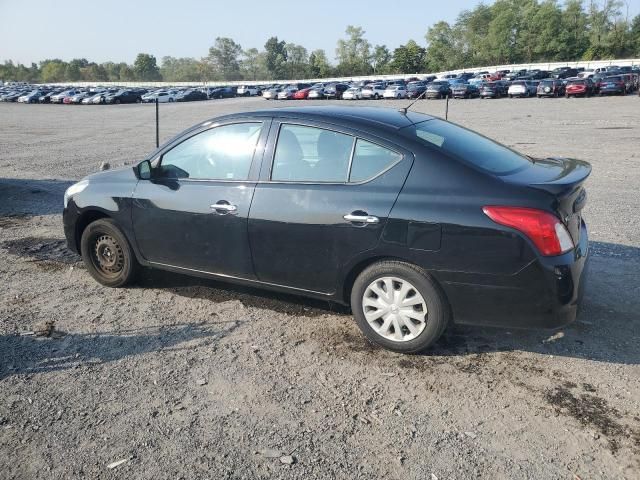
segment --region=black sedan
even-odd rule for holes
[[[105,103],[113,104],[136,103],[141,103],[142,101],[141,95],[138,91],[130,90],[121,90],[110,96],[105,96]]]
[[[207,95],[202,90],[187,90],[179,93],[176,97],[176,102],[198,101],[207,99]]]
[[[398,352],[418,352],[433,344],[451,322],[492,325],[558,327],[574,320],[580,301],[588,250],[587,232],[581,213],[587,199],[583,185],[592,168],[586,162],[563,158],[533,159],[444,120],[418,113],[379,108],[330,107],[276,109],[234,114],[199,123],[163,145],[135,166],[91,175],[70,187],[65,194],[63,220],[69,249],[81,253],[89,273],[104,286],[119,287],[130,283],[141,265],[350,304],[357,323],[369,340]]]

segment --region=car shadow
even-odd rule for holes
[[[239,300],[246,306],[274,311],[279,313],[304,317],[316,317],[329,314],[339,314],[348,315],[350,311],[348,307],[333,302],[276,292],[229,283],[154,269],[144,269],[137,279],[136,286],[142,288],[162,288],[184,297],[208,300],[214,303],[219,303],[231,300]]]
[[[43,215],[58,214],[62,212],[64,192],[74,181],[52,179],[40,180],[28,179],[0,178],[0,219],[13,218],[30,215]]]
[[[102,364],[116,361],[129,357],[167,350],[175,351],[184,348],[193,348],[193,340],[200,340],[203,345],[211,345],[231,333],[243,323],[238,321],[226,322],[191,323],[94,333],[67,333],[55,331],[52,338],[20,334],[12,334],[0,335],[0,350],[2,357],[0,364],[0,381],[14,375],[52,372],[70,369],[88,365]]]
[[[423,355],[432,356],[458,356],[473,355],[496,351],[525,351],[548,355],[571,357],[597,361],[625,364],[640,364],[640,351],[637,347],[640,328],[640,316],[636,314],[640,309],[640,248],[604,242],[591,242],[590,268],[583,306],[576,322],[558,330],[478,327],[465,325],[452,325],[434,346]],[[181,296],[208,300],[215,303],[234,299],[239,300],[245,305],[291,315],[314,318],[324,315],[350,316],[349,308],[337,304],[285,294],[277,293],[161,271],[147,270],[137,284],[143,288],[163,288]],[[348,342],[365,342],[364,337],[356,338],[349,337]],[[363,349],[365,345],[351,345],[357,349]]]

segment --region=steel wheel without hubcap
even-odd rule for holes
[[[365,317],[372,329],[379,335],[388,340],[396,342],[405,342],[414,339],[421,334],[426,325],[427,306],[425,300],[415,287],[407,281],[396,277],[382,277],[375,280],[367,287],[363,296],[362,304]]]
[[[99,270],[101,274],[110,277],[116,277],[123,268],[125,263],[124,253],[121,247],[113,237],[106,235],[102,235],[96,239],[95,245],[92,257],[93,265]]]
[[[112,219],[102,218],[91,223],[83,230],[80,240],[80,250],[87,269],[94,279],[103,285],[111,287],[121,287],[132,281],[135,275],[138,266],[133,252],[125,236]]]

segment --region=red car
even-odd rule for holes
[[[311,88],[305,88],[295,92],[293,96],[294,99],[307,99],[308,97],[309,91],[310,93]]]
[[[594,84],[591,79],[587,78],[579,79],[573,79],[568,80],[565,91],[565,97],[568,98],[572,96],[591,96],[594,92]]]

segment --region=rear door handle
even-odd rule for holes
[[[227,201],[222,200],[210,206],[210,208],[218,213],[236,214],[237,210],[237,206],[228,203]]]
[[[346,214],[343,217],[346,221],[351,223],[374,224],[379,224],[379,218],[375,216],[363,214],[363,215]]]

